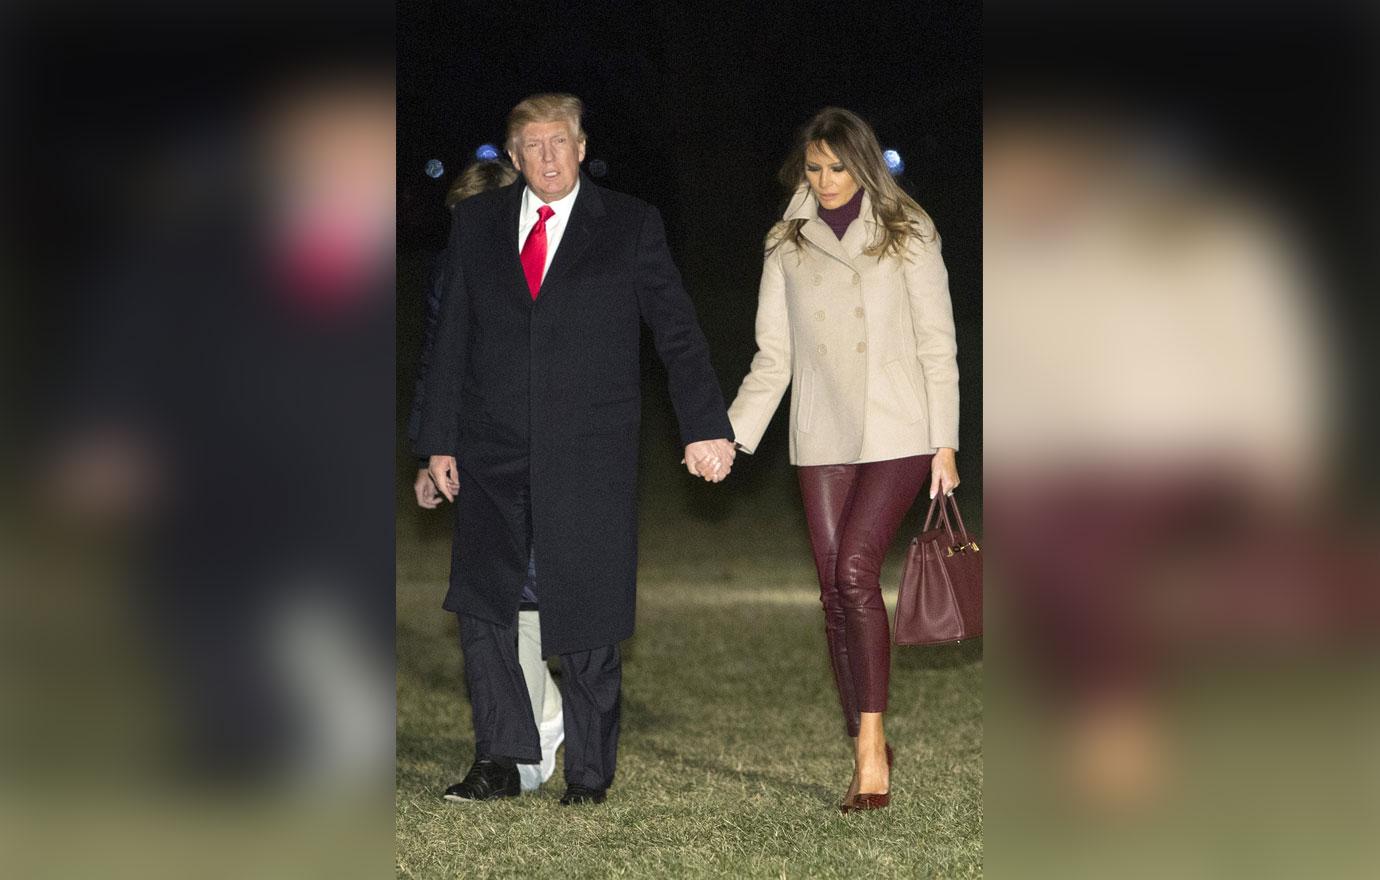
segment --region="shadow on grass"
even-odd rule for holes
[[[982,636],[960,642],[933,646],[893,646],[892,656],[893,670],[904,670],[913,671],[954,669],[968,666],[981,661],[983,656],[983,641]]]
[[[773,790],[791,792],[813,798],[831,806],[838,798],[839,793],[818,784],[809,783],[757,770],[738,770],[719,762],[696,757],[661,746],[650,744],[643,744],[638,751],[652,754],[665,764],[674,764],[685,768],[689,771],[699,771],[728,779],[759,784]]]
[[[410,766],[432,762],[456,765],[462,774],[472,756],[473,746],[472,741],[449,732],[421,732],[414,730],[405,730],[398,733],[396,739],[396,755],[406,759],[404,763]],[[460,719],[454,719],[453,728],[462,727]],[[404,771],[400,766],[398,772],[401,776]]]

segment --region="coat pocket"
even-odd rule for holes
[[[620,426],[633,426],[634,434],[641,414],[640,391],[634,391],[630,394],[591,402],[584,424],[591,429],[596,431],[616,429]]]
[[[893,391],[905,410],[907,423],[912,424],[921,420],[926,414],[926,407],[915,384],[907,373],[901,361],[891,361],[885,365],[885,370],[892,385]]]
[[[815,384],[815,372],[813,368],[807,366],[802,369],[799,385],[796,390],[800,399],[797,408],[797,429],[804,433],[810,432],[813,426],[814,414]]]

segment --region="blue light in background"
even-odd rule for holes
[[[498,159],[499,155],[498,149],[492,144],[485,143],[481,145],[476,149],[475,154],[478,159],[484,161],[492,161]]]
[[[888,169],[893,176],[904,172],[905,166],[900,154],[894,149],[884,150],[883,157]]]
[[[445,171],[443,163],[437,159],[430,159],[425,166],[425,173],[430,177],[434,179],[441,177]]]
[[[601,178],[607,175],[608,171],[608,165],[603,159],[592,159],[589,164],[589,170],[591,175],[596,178]]]

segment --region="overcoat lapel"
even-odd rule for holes
[[[499,263],[507,269],[500,276],[510,294],[519,297],[529,308],[532,301],[521,263],[518,240],[519,212],[521,208],[523,192],[526,186],[525,182],[520,176],[517,181],[506,188],[504,192],[502,208],[498,213],[499,230],[497,240],[502,243],[503,253],[498,256]]]
[[[864,249],[874,240],[877,229],[877,224],[874,219],[870,204],[870,198],[865,192],[862,199],[858,221],[850,225],[840,242],[840,246],[853,265],[863,256]]]
[[[559,246],[544,279],[539,296],[559,290],[556,282],[570,271],[577,263],[595,237],[594,231],[606,211],[597,187],[582,176],[579,193],[577,194],[568,225],[563,235]]]
[[[802,228],[802,232],[806,239],[823,251],[826,255],[843,263],[851,268],[852,264],[840,241],[826,223],[818,219],[812,219],[807,221]]]

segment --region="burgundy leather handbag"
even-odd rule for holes
[[[969,536],[954,497],[941,494],[932,500],[919,535],[911,541],[904,566],[893,627],[895,643],[899,645],[931,645],[957,641],[981,635],[983,630],[982,577],[982,555],[978,542]],[[949,517],[950,508],[958,526],[956,533]],[[936,508],[939,515],[935,524]]]

